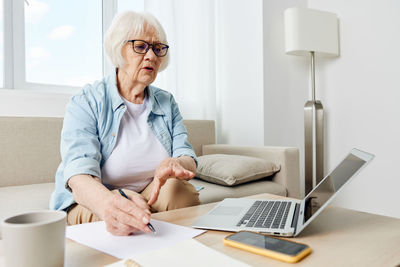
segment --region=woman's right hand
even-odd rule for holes
[[[150,221],[150,211],[147,202],[139,195],[129,196],[129,200],[119,194],[115,194],[110,192],[109,196],[105,199],[101,216],[105,222],[107,231],[114,235],[125,236],[140,231],[151,233],[151,229],[147,225]]]
[[[105,221],[107,230],[114,235],[128,235],[140,231],[150,233],[151,231],[147,226],[150,220],[150,214],[149,206],[142,196],[138,194],[129,196],[129,200],[119,194],[118,190],[111,191],[104,186],[99,178],[89,175],[81,174],[83,175],[77,175],[70,178],[68,184],[72,190],[74,199],[78,204],[82,205],[90,210]]]

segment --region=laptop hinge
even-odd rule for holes
[[[299,215],[300,205],[301,204],[296,203],[295,205],[295,209],[293,219],[291,225],[292,228],[294,228],[294,232],[296,232],[297,224]]]

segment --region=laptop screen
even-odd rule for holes
[[[333,171],[318,184],[310,194],[306,197],[305,201],[304,224],[336,193],[366,162],[366,161],[352,154],[349,154]]]

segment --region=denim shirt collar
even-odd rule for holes
[[[146,89],[146,91],[149,97],[149,102],[151,106],[152,107],[151,112],[157,115],[165,115],[164,111],[162,110],[157,98],[156,98],[154,93],[156,89],[153,86],[149,85]]]
[[[107,82],[106,87],[111,96],[112,106],[114,112],[122,105],[124,104],[123,100],[118,91],[117,84],[116,75],[116,71],[113,71],[107,78]]]
[[[122,98],[119,93],[117,86],[117,82],[116,71],[112,72],[108,77],[106,87],[107,87],[109,92],[110,92],[113,110],[114,111],[116,111],[120,106],[124,104]],[[159,103],[156,97],[155,96],[154,91],[157,90],[157,89],[150,85],[150,86],[146,87],[145,91],[149,97],[149,103],[151,107],[151,112],[157,115],[165,115],[165,114],[161,108]]]

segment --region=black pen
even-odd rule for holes
[[[148,223],[147,225],[154,234],[156,234],[156,230],[155,229],[151,224],[152,223]],[[124,197],[128,199],[129,199],[127,195],[120,189],[118,189],[119,193]]]

